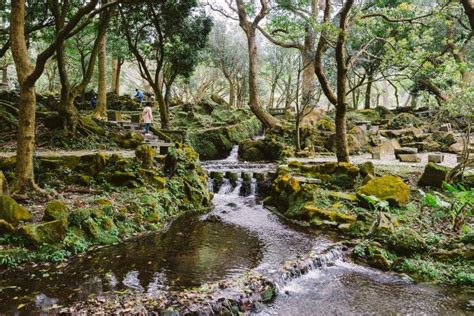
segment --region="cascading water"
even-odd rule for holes
[[[238,153],[239,147],[238,145],[234,145],[229,155],[224,161],[231,162],[237,162],[238,160]]]
[[[467,314],[462,304],[465,300],[458,291],[412,284],[398,276],[364,268],[346,261],[345,252],[326,235],[312,233],[305,229],[291,224],[264,208],[258,201],[259,184],[255,178],[255,173],[274,169],[270,164],[249,164],[228,159],[205,164],[204,169],[241,174],[235,182],[227,178],[209,181],[208,188],[214,194],[212,211],[205,215],[186,215],[176,220],[165,234],[159,233],[138,238],[125,243],[99,249],[87,256],[81,256],[70,262],[65,269],[55,265],[45,269],[30,269],[12,273],[0,273],[0,313],[17,313],[17,306],[25,304],[21,312],[38,311],[57,305],[64,305],[86,299],[89,295],[112,291],[132,291],[149,295],[159,295],[164,291],[196,287],[206,282],[212,282],[241,275],[250,269],[275,279],[278,295],[272,304],[264,307],[259,313],[263,315],[314,315],[371,313],[380,314],[406,313],[413,314]]]

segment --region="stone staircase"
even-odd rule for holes
[[[146,144],[155,149],[158,153],[163,155],[167,153],[169,148],[174,146],[174,143],[169,143],[163,140],[156,135],[150,132],[150,133],[144,135],[144,140],[143,144]],[[139,123],[123,121],[117,123],[118,125],[127,130],[134,131],[141,133],[144,131],[144,127]]]

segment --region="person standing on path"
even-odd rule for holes
[[[142,113],[142,120],[144,124],[145,130],[144,129],[144,134],[148,134],[150,130],[151,125],[153,120],[153,117],[151,105],[153,103],[147,103],[149,104],[145,106]]]

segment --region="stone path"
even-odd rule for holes
[[[121,157],[126,158],[131,158],[135,157],[135,150],[116,149],[118,150],[74,150],[70,151],[60,150],[35,151],[35,157],[47,157],[82,156],[92,155],[100,152],[109,155],[115,154]],[[164,153],[163,149],[166,149],[171,146],[174,146],[174,144],[165,142],[166,141],[162,140],[156,135],[150,133],[146,135],[143,144],[147,144],[153,148],[159,153]],[[143,130],[139,123],[134,123],[124,122],[120,125],[125,125],[126,129],[133,130],[138,132],[142,132]],[[0,157],[3,158],[8,157],[12,157],[16,156],[16,152],[12,151],[13,152],[0,152]]]
[[[354,155],[350,157],[350,161],[355,164],[364,163],[362,162],[371,161],[374,165],[385,166],[394,166],[411,168],[416,169],[422,169],[427,164],[428,160],[428,155],[433,153],[419,153],[420,159],[421,157],[421,162],[417,163],[409,163],[401,162],[394,157],[392,158],[384,157],[380,160],[372,159],[371,154]],[[332,155],[330,156],[320,156],[309,158],[289,158],[288,161],[298,161],[304,163],[317,163],[326,162],[337,161],[337,157]],[[456,154],[444,153],[444,161],[441,165],[452,167],[457,166],[457,158]]]

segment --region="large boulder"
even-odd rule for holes
[[[425,167],[424,171],[418,182],[418,186],[427,186],[436,187],[440,188],[445,180],[451,168],[438,165],[430,161]]]
[[[52,244],[59,243],[63,241],[66,235],[66,227],[63,221],[58,220],[48,222],[39,224],[29,224],[21,226],[19,230],[19,234],[25,238],[32,246],[37,247],[43,244]]]
[[[238,155],[240,159],[247,161],[275,161],[279,159],[283,154],[284,146],[275,139],[271,139],[255,140],[246,140],[240,143],[239,144],[239,148]]]
[[[370,180],[364,185],[358,188],[357,193],[360,196],[364,195],[367,196],[374,196],[381,200],[388,201],[392,205],[399,206],[407,204],[409,200],[410,191],[410,187],[404,183],[402,179],[396,176],[390,175],[386,175],[374,178]],[[365,200],[362,198],[360,199],[363,201]]]
[[[53,200],[49,202],[46,206],[43,218],[44,221],[50,221],[61,220],[67,227],[68,223],[69,212],[68,208],[64,202],[65,201],[57,200]]]
[[[30,211],[25,207],[18,204],[15,200],[8,196],[2,195],[0,198],[0,218],[12,224],[17,224],[21,221],[28,221],[32,218]]]

